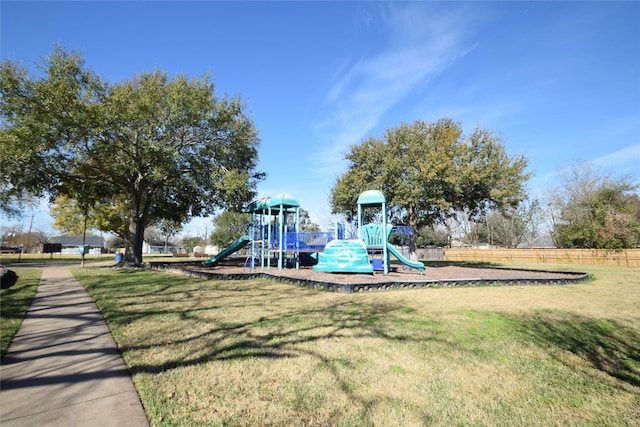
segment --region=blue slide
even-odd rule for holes
[[[201,263],[205,266],[210,267],[214,266],[223,259],[243,248],[248,244],[251,240],[249,236],[242,236],[229,246],[216,255],[212,257],[208,260]]]
[[[421,262],[415,262],[410,260],[406,258],[391,245],[387,243],[387,248],[388,252],[394,256],[403,264],[421,271],[425,270],[425,265]]]

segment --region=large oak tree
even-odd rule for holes
[[[24,66],[5,60],[0,69],[0,111],[2,119],[0,137],[3,190],[24,191],[34,194],[65,195],[92,209],[101,205],[116,205],[127,215],[125,263],[142,264],[142,247],[145,227],[162,219],[182,221],[189,217],[209,214],[219,208],[241,209],[242,205],[254,198],[256,184],[264,175],[256,170],[259,140],[256,127],[245,111],[246,106],[239,97],[217,97],[208,76],[193,79],[180,74],[170,78],[166,73],[157,71],[140,74],[116,84],[109,84],[87,67],[79,54],[56,47],[55,51],[39,65],[40,73],[32,76]]]
[[[403,123],[396,128],[387,130],[383,138],[370,137],[360,143],[351,146],[345,156],[348,161],[348,170],[338,178],[330,193],[333,212],[354,211],[358,195],[364,190],[377,189],[384,193],[394,221],[410,225],[414,230],[443,221],[446,217],[457,211],[464,211],[473,216],[479,216],[491,209],[497,209],[509,206],[513,207],[526,197],[524,186],[530,175],[526,172],[528,161],[523,155],[510,156],[498,137],[490,132],[477,128],[468,136],[463,135],[460,125],[449,119],[442,119],[434,123],[429,123],[418,120],[411,124]]]

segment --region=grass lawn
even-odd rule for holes
[[[76,263],[80,264],[81,260],[81,255],[77,254],[63,254],[57,253],[52,256],[49,254],[6,254],[0,254],[0,264],[9,265],[13,264],[18,265],[26,263],[44,263],[48,264],[67,263]],[[99,255],[89,254],[85,256],[85,262],[88,263],[114,260],[114,254],[107,254]]]
[[[19,328],[29,307],[36,293],[41,274],[41,270],[31,269],[19,269],[16,273],[18,278],[11,286],[0,290],[0,348],[2,356],[6,352],[11,340]]]
[[[640,415],[640,268],[537,265],[540,269],[587,270],[595,279],[582,284],[565,286],[508,286],[465,288],[438,288],[344,295],[320,291],[258,279],[246,281],[206,281],[145,271],[92,268],[74,269],[74,274],[91,293],[107,319],[133,378],[152,426],[239,425],[405,426],[418,425],[584,426],[589,425],[636,426]]]

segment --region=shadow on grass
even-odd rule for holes
[[[173,315],[182,320],[198,321],[201,315],[216,309],[241,309],[250,312],[269,303],[277,313],[269,317],[261,317],[245,323],[230,322],[207,328],[200,334],[155,341],[151,346],[191,345],[201,346],[197,357],[177,357],[158,365],[141,365],[134,368],[134,372],[153,372],[211,361],[255,357],[273,358],[296,357],[296,350],[292,350],[298,343],[332,338],[341,335],[370,337],[411,342],[443,339],[444,326],[420,316],[411,316],[405,306],[382,303],[361,302],[357,299],[291,311],[276,309],[280,304],[296,298],[307,298],[316,291],[287,285],[286,291],[274,290],[272,281],[260,279],[245,281],[202,281],[189,278],[129,270],[117,270],[115,282],[113,275],[93,276],[89,287],[107,320],[121,326],[149,317]],[[561,311],[541,311],[523,316],[502,315],[516,322],[524,339],[545,348],[551,347],[572,353],[586,361],[594,368],[634,386],[640,386],[640,335],[630,328],[610,320],[597,319]],[[277,333],[255,333],[274,327],[279,328]],[[435,265],[461,265],[457,263],[436,262]],[[468,263],[475,266],[491,265],[487,263]],[[201,322],[211,322],[203,317]]]
[[[155,348],[189,348],[193,350],[192,354],[175,354],[158,363],[133,365],[129,367],[132,374],[157,374],[165,371],[215,362],[260,359],[265,361],[277,359],[288,359],[306,356],[311,358],[316,366],[330,373],[337,387],[354,405],[353,410],[358,412],[358,418],[364,421],[362,425],[373,425],[371,408],[383,402],[391,401],[395,398],[392,394],[385,396],[364,394],[358,389],[345,371],[350,371],[361,362],[361,355],[329,356],[322,348],[324,343],[343,340],[357,340],[361,338],[379,338],[387,342],[419,343],[427,340],[445,342],[439,335],[440,327],[436,325],[430,329],[428,322],[418,322],[412,327],[406,328],[411,321],[403,317],[404,308],[390,304],[341,302],[328,305],[320,305],[313,308],[282,310],[276,314],[258,317],[245,322],[231,322],[211,325],[210,320],[197,318],[198,314],[192,311],[181,314],[180,319],[206,323],[212,326],[196,334],[160,338],[159,342],[123,348],[124,351],[151,351]],[[292,288],[285,298],[295,298],[296,290]],[[269,298],[270,305],[278,305],[273,299]],[[254,301],[247,301],[247,306],[254,306]],[[425,418],[427,413],[417,408]]]
[[[594,368],[616,378],[634,386],[640,387],[640,335],[630,328],[611,320],[595,319],[571,313],[560,311],[541,311],[532,316],[528,316],[517,319],[524,333],[535,343],[545,348],[551,347],[572,353],[586,361]],[[561,355],[556,352],[549,352],[560,361],[566,364],[571,362],[563,360]]]
[[[197,334],[184,334],[173,336],[160,337],[152,343],[130,347],[123,347],[123,351],[134,350],[147,350],[159,346],[169,346],[188,347],[195,350],[196,357],[178,355],[159,364],[147,365],[143,364],[132,367],[132,373],[156,373],[179,367],[196,365],[214,360],[218,361],[254,358],[288,358],[312,353],[297,345],[336,338],[381,338],[389,341],[408,342],[421,342],[425,340],[440,340],[438,335],[444,328],[434,323],[408,320],[401,315],[407,310],[397,305],[345,302],[311,308],[281,311],[271,316],[262,316],[246,322],[225,322],[216,324]],[[199,318],[199,311],[210,311],[212,307],[202,310],[187,310],[181,313],[176,313],[181,320],[200,322],[211,324],[210,320]],[[242,307],[256,307],[261,304],[248,301]],[[278,302],[271,298],[270,305],[274,306]],[[287,298],[296,298],[292,293],[288,293]]]
[[[330,357],[321,350],[324,340],[341,339],[377,338],[392,343],[420,344],[428,342],[437,343],[444,352],[449,347],[458,349],[456,340],[451,337],[448,324],[397,302],[375,302],[361,298],[337,298],[315,303],[315,299],[323,293],[306,288],[279,284],[263,279],[239,281],[209,281],[149,272],[114,270],[112,274],[89,276],[84,281],[114,331],[141,319],[147,323],[147,336],[134,339],[135,344],[120,342],[121,351],[146,353],[159,348],[167,350],[164,357],[156,362],[132,358],[128,366],[132,374],[155,374],[178,368],[196,366],[214,361],[257,359],[269,360],[310,356],[331,373],[338,386],[351,401],[358,402],[361,419],[369,421],[370,409],[380,399],[360,393],[349,381],[345,371],[361,357],[357,352],[338,359]],[[562,311],[541,311],[524,315],[488,312],[491,317],[499,316],[510,321],[494,326],[504,329],[505,336],[515,335],[519,341],[533,343],[564,365],[571,366],[576,361],[562,352],[574,354],[590,366],[632,386],[640,387],[640,337],[636,331],[613,321],[596,319]],[[475,267],[489,263],[469,263]],[[233,313],[237,313],[243,320],[237,320]],[[262,310],[265,305],[271,309],[267,312]],[[501,338],[495,338],[499,348]],[[381,398],[392,400],[392,395]],[[218,309],[221,317],[214,316]],[[253,316],[246,313],[263,313]]]
[[[377,403],[372,396],[364,395],[354,388],[343,371],[359,361],[359,354],[337,359],[322,352],[322,343],[334,340],[366,338],[379,338],[389,342],[412,342],[437,341],[449,345],[442,337],[444,326],[416,315],[414,310],[398,304],[384,302],[378,303],[342,298],[316,303],[319,294],[331,295],[306,288],[279,284],[263,279],[236,281],[208,281],[148,272],[118,271],[114,269],[113,274],[95,275],[81,280],[95,299],[114,332],[138,321],[145,322],[146,332],[132,341],[119,340],[119,348],[123,353],[136,352],[143,354],[165,348],[164,357],[157,361],[132,358],[127,362],[132,375],[161,373],[170,370],[216,362],[257,359],[269,360],[295,358],[306,356],[313,358],[319,366],[331,373],[338,387],[351,401],[359,403],[359,416],[365,421],[370,415],[369,409]],[[243,319],[236,320],[235,312]]]

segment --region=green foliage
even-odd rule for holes
[[[195,247],[198,246],[203,246],[205,243],[204,239],[200,237],[187,237],[183,238],[182,243],[183,247],[187,253],[188,253],[192,252]]]
[[[49,62],[57,65],[50,67],[45,64],[37,64],[44,76],[39,79],[30,77],[27,69],[15,62],[7,60],[0,65],[0,192],[2,210],[14,213],[18,211],[21,204],[31,196],[41,196],[49,192],[57,192],[61,183],[60,175],[74,172],[71,168],[53,172],[47,166],[51,160],[70,166],[66,161],[74,155],[73,145],[82,141],[82,136],[91,122],[84,104],[96,99],[101,88],[100,83],[91,72],[85,69],[83,60],[76,53],[67,53],[57,47]]]
[[[517,205],[525,196],[524,183],[530,175],[525,172],[528,162],[524,156],[509,157],[499,138],[487,131],[478,128],[468,136],[463,135],[460,125],[449,119],[442,119],[435,123],[428,123],[418,120],[411,124],[402,123],[398,128],[387,130],[383,138],[368,138],[360,144],[351,146],[345,157],[350,163],[346,173],[339,177],[331,191],[331,203],[334,212],[355,211],[357,197],[363,190],[378,189],[384,193],[394,221],[398,223],[406,223],[414,229],[441,222],[454,211],[467,211],[472,215],[477,216],[494,207],[499,208]]]
[[[213,218],[214,230],[209,237],[213,245],[223,248],[227,246],[240,237],[248,233],[248,227],[251,219],[249,214],[227,210]]]
[[[558,221],[553,224],[553,235],[558,247],[573,248],[621,249],[634,248],[640,244],[640,198],[637,193],[638,186],[632,183],[630,177],[612,178],[610,174],[596,170],[589,164],[579,161],[564,177],[563,185],[554,190],[551,207],[560,212]]]
[[[97,228],[122,234],[127,240],[125,261],[135,264],[142,263],[142,245],[145,227],[162,219],[182,222],[189,217],[208,214],[219,208],[239,208],[254,197],[256,183],[265,176],[256,171],[259,139],[253,122],[244,112],[245,105],[239,97],[217,97],[208,76],[193,78],[181,75],[170,78],[162,72],[143,73],[122,82],[109,85],[87,68],[79,54],[56,47],[54,52],[41,66],[43,76],[30,76],[25,68],[9,61],[3,62],[0,72],[2,126],[0,138],[2,148],[12,148],[0,161],[3,166],[11,161],[17,166],[3,173],[1,184],[11,190],[17,188],[35,194],[65,195],[83,204],[80,208],[106,212]]]
[[[125,241],[122,237],[117,236],[110,238],[107,243],[109,252],[114,252],[119,249],[125,247],[126,242]]]
[[[165,247],[169,244],[169,239],[174,236],[182,230],[183,226],[181,221],[170,220],[166,219],[161,219],[156,227],[161,234],[164,240]]]
[[[54,204],[50,206],[50,214],[54,219],[53,228],[63,233],[74,235],[82,235],[85,230],[84,226],[86,221],[87,230],[93,228],[94,224],[94,212],[82,208],[76,199],[72,199],[64,195],[60,195],[55,200]]]
[[[507,209],[500,211],[494,211],[485,216],[479,221],[473,224],[469,233],[464,236],[463,241],[469,244],[476,244],[480,242],[485,242],[492,246],[492,245],[508,248],[515,248],[522,243],[526,242],[531,246],[537,234],[538,219],[540,215],[539,202],[536,200],[521,204],[515,209]]]
[[[449,246],[449,240],[447,234],[444,230],[436,228],[432,226],[424,226],[418,230],[416,237],[415,235],[416,243],[416,247],[445,247]]]
[[[619,188],[602,188],[591,197],[568,207],[563,213],[568,222],[556,226],[556,233],[558,244],[563,247],[613,249],[636,248],[640,242],[640,205],[638,195],[634,194],[626,194]],[[578,212],[572,212],[574,208]]]
[[[312,222],[308,212],[304,209],[300,207],[299,214],[299,231],[304,232],[320,232],[320,226]]]
[[[128,217],[127,200],[123,195],[106,198],[98,201],[95,197],[91,203],[81,203],[76,199],[60,193],[55,199],[54,202],[50,207],[50,214],[54,219],[54,228],[62,232],[77,235],[82,234],[85,217],[87,221],[87,229],[93,229],[118,235],[124,240],[128,232]],[[84,197],[80,193],[77,197]]]

